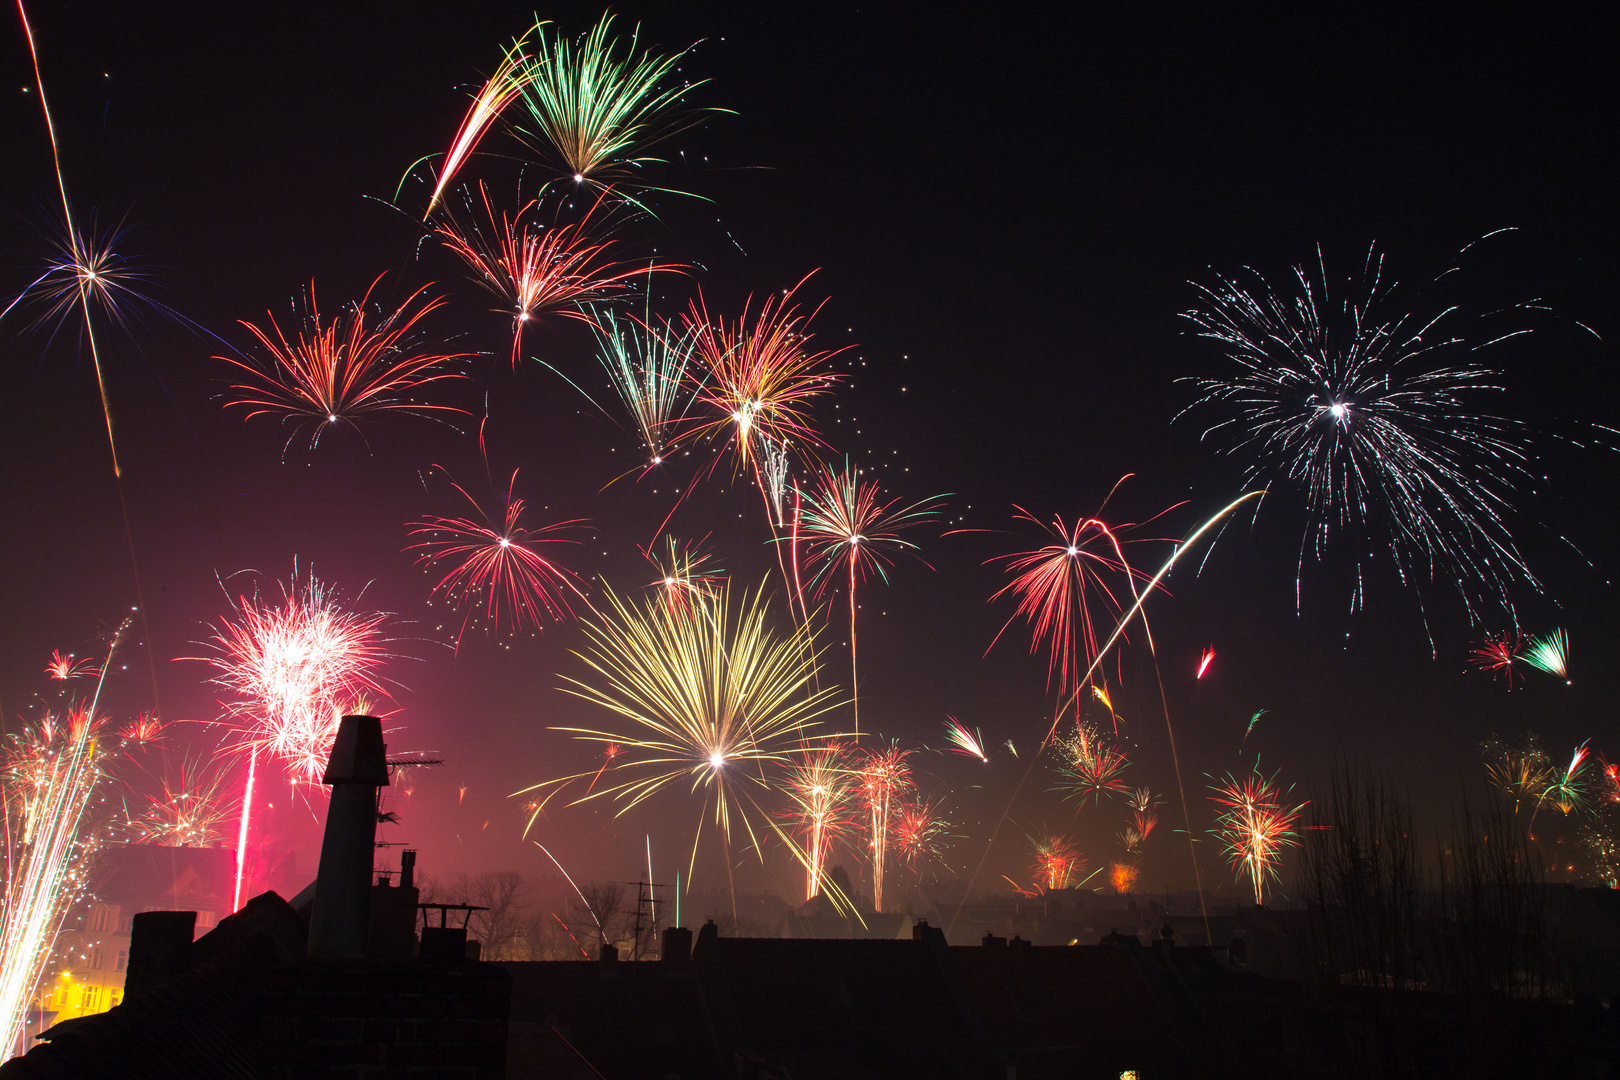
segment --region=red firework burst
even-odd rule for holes
[[[230,357],[215,357],[248,374],[248,381],[231,385],[227,406],[247,409],[245,420],[261,415],[279,416],[298,430],[309,429],[312,448],[327,429],[342,422],[353,427],[360,416],[388,410],[415,413],[464,412],[454,407],[427,403],[419,398],[419,391],[430,384],[463,377],[453,364],[473,354],[439,352],[413,344],[410,340],[423,318],[443,305],[443,298],[423,298],[428,286],[419,288],[373,326],[371,297],[384,275],[375,279],[362,299],[323,325],[312,281],[309,291],[305,324],[291,340],[268,312],[268,331],[246,320],[241,321],[269,355],[268,369]]]
[[[1521,636],[1510,631],[1499,634],[1489,634],[1470,652],[1469,661],[1472,665],[1497,677],[1504,678],[1510,691],[1519,672],[1517,665],[1524,644]]]
[[[498,528],[460,484],[451,485],[476,509],[482,519],[432,517],[409,524],[409,535],[423,539],[407,548],[421,550],[417,563],[430,567],[443,562],[451,566],[433,589],[433,596],[441,596],[454,607],[469,606],[458,639],[476,618],[485,618],[497,632],[504,624],[514,631],[526,627],[539,630],[544,623],[560,621],[572,615],[566,592],[583,595],[576,575],[541,554],[540,545],[577,542],[546,535],[583,525],[579,518],[529,530],[519,524],[526,503],[513,495],[518,473],[513,471]]]
[[[44,669],[44,673],[53,679],[61,681],[82,677],[93,677],[99,674],[93,659],[75,659],[72,654],[63,655],[59,650],[53,650],[51,660]]]
[[[591,230],[605,223],[593,219],[611,190],[606,188],[578,222],[546,226],[531,220],[540,203],[532,199],[512,215],[494,210],[482,181],[478,188],[488,230],[473,225],[463,229],[451,220],[435,230],[447,247],[465,262],[479,283],[499,298],[514,320],[512,362],[517,362],[523,328],[536,317],[547,312],[596,326],[594,319],[579,305],[620,295],[632,280],[662,271],[684,271],[675,264],[626,265],[609,257],[614,240],[594,240]]]

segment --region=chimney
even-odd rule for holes
[[[401,887],[409,888],[414,887],[414,873],[417,851],[407,849],[402,852],[401,860],[400,883]]]
[[[664,928],[660,958],[662,963],[672,966],[684,966],[690,963],[693,943],[693,932],[685,927],[672,927]]]
[[[158,988],[187,967],[195,931],[196,911],[150,911],[135,914],[131,921],[131,938],[125,984],[126,995]]]
[[[332,787],[310,919],[307,954],[315,958],[364,958],[368,939],[378,788],[389,783],[380,719],[368,716],[343,716],[322,782]]]

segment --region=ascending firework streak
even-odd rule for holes
[[[882,913],[885,863],[885,856],[890,846],[890,828],[898,805],[914,788],[909,764],[906,760],[910,753],[892,744],[885,748],[859,751],[855,766],[860,794],[868,810],[869,822],[869,845],[872,859],[874,911]]]
[[[611,298],[626,292],[631,281],[659,272],[683,269],[673,264],[634,265],[616,262],[609,256],[614,240],[595,238],[596,216],[607,194],[600,195],[579,220],[568,224],[542,225],[531,220],[529,215],[540,208],[540,199],[530,200],[514,214],[494,211],[486,187],[480,182],[479,193],[487,229],[476,223],[463,228],[452,219],[434,229],[440,240],[468,266],[475,280],[500,300],[513,321],[512,363],[517,364],[523,328],[538,315],[549,313],[594,325],[592,317],[581,305]]]
[[[855,823],[850,811],[856,777],[844,761],[843,748],[835,744],[816,747],[808,751],[790,770],[786,788],[792,806],[787,815],[804,837],[802,845],[807,865],[807,899],[814,899],[823,888],[826,859],[833,844],[845,838],[853,830]]]
[[[952,745],[948,748],[953,752],[977,758],[986,764],[988,760],[983,745],[982,735],[977,729],[969,730],[952,716],[948,716],[945,725],[948,739]]]
[[[649,321],[628,318],[621,320],[611,310],[591,311],[591,319],[596,329],[599,358],[616,392],[634,423],[652,467],[662,463],[672,426],[684,415],[683,396],[690,400],[685,374],[693,353],[689,337],[666,326],[656,330]]]
[[[1262,491],[1251,491],[1230,502],[1179,542],[1170,556],[1153,577],[1138,591],[1131,607],[1123,613],[1114,630],[1100,648],[1084,675],[1077,680],[1075,696],[1079,697],[1079,688],[1089,683],[1098,666],[1121,637],[1132,619],[1140,613],[1148,597],[1158,588],[1186,552],[1192,549],[1203,536],[1219,524],[1246,502],[1261,497]],[[999,818],[969,884],[970,889],[1010,813],[1011,807],[1034,768],[1039,756],[1039,751],[1012,794],[1007,807]],[[1201,896],[1201,877],[1192,843],[1190,817],[1179,767],[1179,757],[1166,710],[1167,731],[1170,736],[1173,761],[1181,794],[1192,861]],[[1070,702],[1061,702],[1062,707],[1055,711],[1053,724],[1039,749],[1044,750],[1055,734],[1059,723]],[[947,934],[962,910],[959,904]]]
[[[917,551],[917,545],[901,537],[900,532],[938,514],[941,505],[938,498],[923,500],[900,509],[894,508],[900,499],[881,500],[879,484],[861,481],[859,471],[846,460],[840,473],[824,468],[814,488],[804,492],[796,534],[804,537],[808,562],[817,568],[810,582],[818,597],[832,593],[842,573],[848,572],[844,586],[848,592],[854,726],[856,740],[860,735],[856,622],[858,584],[873,575],[887,584],[887,570],[893,563],[888,551]]]
[[[1300,575],[1307,557],[1320,561],[1340,530],[1349,544],[1379,543],[1388,550],[1403,581],[1450,579],[1473,616],[1483,593],[1511,612],[1510,585],[1517,580],[1535,584],[1506,523],[1516,486],[1529,478],[1523,431],[1516,423],[1479,411],[1474,402],[1503,392],[1495,373],[1470,359],[1473,353],[1517,333],[1477,343],[1467,340],[1455,306],[1421,317],[1399,309],[1380,254],[1371,248],[1360,278],[1346,281],[1341,299],[1333,300],[1320,250],[1316,271],[1298,265],[1287,288],[1279,289],[1249,270],[1244,280],[1217,275],[1214,284],[1197,286],[1199,306],[1185,313],[1199,336],[1219,342],[1234,367],[1227,375],[1195,379],[1200,395],[1194,406],[1221,415],[1203,434],[1227,440],[1226,452],[1248,459],[1248,481],[1300,490],[1309,516],[1299,555]]]
[[[355,426],[359,417],[387,410],[426,414],[458,413],[464,410],[423,401],[419,393],[424,386],[464,376],[454,365],[473,354],[439,352],[412,344],[419,321],[444,304],[443,298],[425,298],[426,285],[410,294],[402,303],[371,326],[372,294],[383,279],[379,275],[360,300],[323,325],[312,282],[303,324],[291,341],[268,312],[268,331],[242,319],[241,323],[267,352],[270,361],[264,367],[230,357],[215,357],[247,374],[247,382],[232,384],[226,406],[247,409],[245,420],[269,414],[295,426],[289,444],[300,429],[310,428],[310,447],[314,447],[328,427],[341,423]]]
[[[479,90],[451,144],[423,220],[431,215],[462,164],[471,153],[487,130],[524,89],[535,71],[525,50],[532,29],[504,51],[503,60],[494,74]]]
[[[332,591],[312,575],[301,584],[295,574],[279,605],[239,596],[231,615],[218,621],[212,641],[214,655],[198,658],[219,670],[213,682],[228,692],[228,700],[222,702],[240,748],[250,756],[239,826],[234,911],[240,904],[258,758],[262,754],[279,759],[292,776],[312,783],[320,777],[342,715],[371,693],[385,694],[374,673],[384,658],[381,631],[386,615],[357,615],[343,610]]]
[[[433,597],[442,596],[454,608],[468,607],[457,637],[458,645],[471,622],[482,617],[497,632],[503,628],[539,630],[546,622],[559,622],[573,614],[564,590],[584,598],[577,576],[541,554],[541,545],[577,542],[547,535],[583,525],[577,518],[530,530],[519,525],[526,503],[513,495],[518,472],[513,470],[499,526],[459,484],[451,484],[479,512],[481,519],[431,517],[408,524],[409,535],[419,539],[406,550],[419,550],[418,563],[428,568],[447,563],[448,570],[433,589]]]
[[[1241,781],[1230,776],[1213,789],[1212,801],[1223,808],[1212,831],[1222,842],[1230,863],[1240,879],[1248,877],[1254,891],[1256,905],[1262,904],[1264,887],[1268,878],[1275,880],[1282,850],[1298,845],[1296,823],[1306,804],[1287,805],[1274,777],[1262,776],[1257,767]]]
[[[806,627],[784,637],[772,632],[763,584],[734,604],[729,585],[685,616],[672,618],[658,599],[632,603],[607,590],[605,608],[596,621],[581,625],[590,646],[577,654],[591,669],[590,681],[568,678],[565,691],[603,708],[627,723],[616,731],[562,727],[582,740],[624,747],[612,782],[577,798],[570,805],[605,796],[620,803],[619,816],[668,789],[687,784],[690,793],[703,793],[689,866],[690,876],[708,810],[725,846],[728,875],[733,824],[740,824],[755,852],[763,858],[753,818],[759,815],[759,796],[783,786],[782,769],[813,748],[807,729],[836,705],[832,689],[810,688],[820,650]],[[588,771],[543,782],[514,793],[544,792],[535,814],[558,792],[592,775]],[[801,859],[801,850],[767,817],[772,831]]]
[[[5,881],[0,906],[0,1057],[9,1056],[21,1037],[43,973],[67,913],[88,883],[83,879],[83,859],[94,841],[82,830],[92,795],[102,777],[97,702],[115,650],[130,624],[127,618],[113,637],[89,706],[72,705],[65,718],[46,717],[39,731],[12,740],[0,753],[0,808],[5,830]]]
[[[1531,639],[1526,650],[1517,658],[1537,669],[1569,681],[1567,667],[1569,645],[1568,634],[1560,628],[1543,637]]]
[[[526,62],[519,89],[529,117],[514,126],[516,136],[579,184],[618,183],[647,188],[641,180],[646,166],[662,162],[645,151],[700,122],[700,114],[683,115],[676,110],[688,93],[708,80],[664,86],[685,52],[666,57],[646,52],[635,58],[639,30],[633,33],[622,56],[619,51],[620,39],[607,37],[613,16],[607,13],[577,46],[559,35],[549,38],[542,23],[533,29],[539,40],[534,56]]]

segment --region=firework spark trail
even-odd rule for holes
[[[487,189],[481,181],[478,186],[487,231],[477,222],[464,227],[451,219],[435,227],[436,236],[471,269],[474,279],[503,303],[501,310],[513,318],[512,363],[517,365],[523,328],[539,315],[549,313],[595,326],[592,315],[581,305],[622,295],[633,280],[661,272],[684,272],[677,264],[649,263],[645,266],[618,262],[609,257],[614,239],[596,239],[597,214],[608,194],[604,191],[576,222],[546,226],[529,220],[530,212],[540,209],[540,199],[530,200],[514,214],[494,211]]]
[[[948,740],[952,745],[948,748],[953,752],[976,758],[987,764],[988,758],[983,746],[982,736],[977,729],[969,730],[953,716],[948,716],[945,724]]]
[[[1510,586],[1516,581],[1536,585],[1506,522],[1517,486],[1530,480],[1521,425],[1473,409],[1472,401],[1503,392],[1494,372],[1470,360],[1472,353],[1515,334],[1473,345],[1462,330],[1450,332],[1455,306],[1426,318],[1396,309],[1395,286],[1385,281],[1382,255],[1370,248],[1362,277],[1346,281],[1344,299],[1334,304],[1320,248],[1316,273],[1298,265],[1288,288],[1280,290],[1250,270],[1247,283],[1217,274],[1214,285],[1196,285],[1200,304],[1184,313],[1197,335],[1217,342],[1235,367],[1228,375],[1192,379],[1200,396],[1191,407],[1219,416],[1203,434],[1229,439],[1224,453],[1248,458],[1246,482],[1296,488],[1309,514],[1299,553],[1299,578],[1308,556],[1320,562],[1340,531],[1352,545],[1358,532],[1387,549],[1402,581],[1450,579],[1474,619],[1485,594],[1511,614]],[[1449,366],[1443,358],[1459,353],[1463,356]]]
[[[1470,652],[1469,661],[1472,665],[1492,674],[1506,679],[1510,692],[1513,687],[1513,681],[1518,672],[1515,665],[1519,662],[1523,643],[1518,634],[1509,631],[1499,634],[1489,634]]]
[[[1569,682],[1567,666],[1569,643],[1568,634],[1563,629],[1556,629],[1549,634],[1539,638],[1532,638],[1527,644],[1527,648],[1517,658],[1542,671],[1564,679]]]
[[[1537,800],[1537,809],[1543,802],[1549,802],[1556,806],[1567,816],[1574,812],[1588,810],[1593,792],[1588,771],[1591,761],[1589,743],[1583,743],[1573,751],[1570,763],[1564,771],[1556,774]]]
[[[886,583],[893,560],[888,552],[917,551],[918,546],[902,537],[900,532],[940,513],[939,497],[926,499],[895,510],[898,498],[882,501],[878,483],[861,481],[859,471],[846,460],[840,472],[825,468],[799,508],[799,534],[807,550],[806,561],[817,567],[809,583],[818,598],[830,595],[840,571],[847,572],[852,683],[855,738],[860,738],[856,621],[858,585],[873,576]]]
[[[40,980],[65,919],[83,886],[82,859],[94,841],[83,832],[84,818],[101,775],[97,705],[113,656],[131,621],[127,618],[112,637],[89,707],[73,706],[60,728],[47,716],[44,730],[7,748],[0,764],[0,808],[5,830],[5,882],[0,904],[0,1034],[7,1057],[17,1045],[37,993]]]
[[[583,587],[577,576],[540,553],[540,544],[578,543],[546,534],[584,526],[579,518],[529,530],[519,525],[526,502],[513,496],[518,472],[513,470],[499,528],[465,489],[452,482],[452,486],[477,509],[482,519],[431,517],[408,524],[409,535],[420,539],[406,549],[420,551],[417,564],[429,567],[448,562],[450,569],[433,588],[432,596],[441,596],[455,609],[472,601],[457,636],[458,647],[470,624],[481,616],[498,632],[507,619],[513,632],[526,626],[537,631],[547,622],[559,622],[573,615],[564,590],[584,600]]]
[[[786,789],[791,804],[787,815],[805,838],[802,847],[807,858],[806,900],[819,896],[824,884],[824,870],[827,856],[833,844],[845,839],[853,830],[855,821],[850,812],[854,791],[855,776],[845,762],[843,747],[834,744],[817,747],[806,752],[790,771]]]
[[[886,854],[890,847],[890,830],[897,805],[914,790],[910,767],[906,759],[910,753],[891,743],[888,747],[861,751],[855,765],[860,794],[868,810],[869,824],[869,847],[872,859],[874,911],[882,913]]]
[[[619,55],[620,39],[607,37],[614,16],[606,13],[577,46],[560,35],[548,38],[542,23],[533,29],[539,41],[534,56],[526,61],[520,92],[528,115],[528,125],[514,124],[516,136],[578,183],[599,186],[611,183],[649,188],[640,181],[646,166],[663,162],[645,153],[653,146],[697,124],[702,114],[683,116],[676,110],[688,93],[708,80],[661,87],[686,52],[664,57],[647,51],[634,60],[640,28],[633,32],[624,55]]]
[[[1201,680],[1209,668],[1215,658],[1216,653],[1212,645],[1205,649],[1201,655],[1195,678]]]
[[[1263,716],[1264,716],[1271,710],[1262,708],[1253,713],[1245,729],[1243,737],[1240,741],[1240,749],[1245,744],[1247,739]]]
[[[473,151],[487,130],[522,92],[536,70],[525,50],[527,39],[537,26],[515,41],[504,53],[503,59],[496,71],[477,93],[451,144],[423,219],[430,217],[462,164]]]
[[[1277,879],[1281,853],[1285,848],[1298,846],[1296,824],[1306,804],[1287,805],[1274,777],[1266,777],[1256,768],[1240,781],[1230,776],[1214,788],[1211,800],[1224,809],[1219,815],[1213,833],[1223,844],[1230,863],[1240,880],[1246,876],[1252,885],[1257,905],[1263,904],[1264,882]]]
[[[1114,630],[1102,645],[1082,678],[1077,681],[1076,698],[1080,688],[1088,685],[1098,666],[1121,637],[1130,621],[1141,612],[1148,597],[1152,595],[1186,552],[1192,549],[1202,537],[1248,501],[1262,497],[1263,491],[1250,491],[1228,503],[1176,545],[1172,553],[1154,576],[1139,590],[1134,589],[1136,598],[1131,607],[1123,613]],[[1060,719],[1070,702],[1062,702],[1060,708],[1055,711],[1053,725],[1015,788],[986,845],[985,850],[968,882],[969,893],[1023,787],[1032,774],[1036,764],[1055,733]],[[1173,760],[1180,789],[1190,846],[1192,841],[1190,819],[1172,730],[1170,735]],[[947,928],[948,934],[961,914],[963,903],[959,903]],[[1199,875],[1195,853],[1193,859],[1195,878]],[[1202,898],[1201,881],[1199,891]]]
[[[779,528],[785,526],[784,509],[785,499],[789,484],[791,453],[788,445],[766,441],[761,452],[766,491],[774,513],[774,524]]]
[[[289,444],[301,428],[313,428],[309,446],[314,447],[327,427],[341,423],[354,427],[359,417],[387,410],[426,414],[465,413],[462,409],[421,401],[418,391],[434,383],[466,377],[453,366],[474,354],[420,350],[410,342],[422,318],[444,305],[444,298],[423,298],[428,286],[417,289],[373,327],[368,322],[373,295],[385,274],[374,280],[360,301],[322,325],[313,282],[309,289],[305,322],[291,341],[267,311],[268,331],[244,319],[239,322],[254,336],[270,357],[267,368],[226,356],[214,357],[247,374],[247,381],[230,385],[227,406],[245,408],[247,421],[259,415],[277,416],[295,425]]]
[[[592,682],[567,677],[564,691],[609,711],[627,723],[618,731],[557,727],[585,741],[619,744],[625,751],[614,773],[616,781],[573,799],[570,806],[602,797],[620,804],[616,817],[686,780],[689,793],[702,795],[688,872],[690,877],[708,808],[729,857],[734,818],[758,855],[764,857],[752,817],[761,816],[759,797],[781,789],[783,769],[812,746],[807,730],[836,705],[832,690],[809,688],[820,652],[812,632],[802,626],[786,637],[772,632],[763,584],[734,603],[728,585],[689,615],[672,615],[660,601],[627,602],[608,589],[605,608],[596,620],[581,625],[590,646],[577,654],[592,670]],[[545,781],[515,793],[544,792],[535,814],[555,795],[592,774],[585,772]],[[765,814],[766,823],[796,857],[805,862],[804,852]]]

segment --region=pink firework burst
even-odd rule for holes
[[[542,554],[542,545],[577,542],[547,535],[583,525],[577,518],[530,530],[519,525],[526,503],[514,495],[517,472],[513,472],[498,525],[458,483],[452,485],[477,510],[481,519],[432,517],[409,524],[409,536],[421,538],[406,550],[419,549],[418,563],[430,568],[444,563],[449,569],[432,590],[455,608],[467,607],[458,640],[476,618],[485,619],[496,630],[540,629],[545,623],[561,621],[572,615],[566,593],[583,596],[578,577]]]
[[[214,682],[229,693],[224,707],[239,729],[239,743],[256,754],[264,752],[282,761],[294,776],[314,783],[320,776],[341,716],[373,694],[385,695],[375,672],[386,658],[382,631],[388,616],[345,611],[330,588],[311,575],[304,581],[293,578],[279,603],[239,596],[233,612],[215,625],[213,656],[199,658],[218,669]]]

